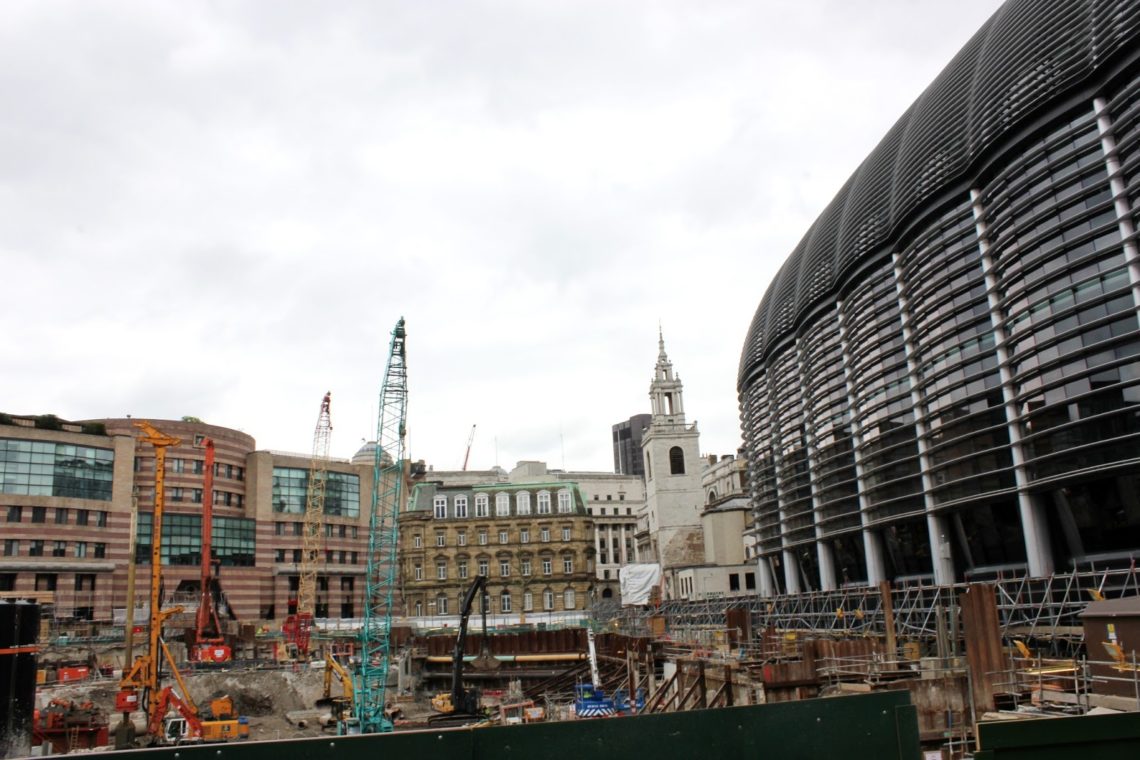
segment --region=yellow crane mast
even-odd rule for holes
[[[299,654],[308,655],[311,629],[316,609],[316,597],[317,575],[322,542],[321,536],[327,487],[331,428],[330,406],[331,402],[331,392],[327,392],[323,397],[317,422],[314,430],[312,456],[309,471],[303,529],[302,560],[299,577],[297,609],[297,629],[296,642]]]

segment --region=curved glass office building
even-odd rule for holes
[[[737,385],[750,468],[763,593],[791,593],[887,580],[953,581],[1025,573],[1034,576],[1130,561],[1140,550],[1140,258],[1136,233],[1140,204],[1140,2],[1010,0],[990,19],[884,137],[794,249],[760,303],[744,345]]]

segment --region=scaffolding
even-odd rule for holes
[[[881,588],[866,586],[771,597],[747,596],[690,601],[669,600],[656,607],[618,607],[611,603],[596,603],[591,612],[598,625],[630,635],[661,635],[675,640],[700,641],[704,632],[727,629],[730,608],[747,608],[753,632],[770,628],[780,631],[798,631],[831,638],[887,634]],[[1133,562],[1128,568],[1086,569],[1039,578],[1020,576],[994,578],[1002,635],[1045,643],[1056,653],[1072,653],[1082,644],[1083,630],[1079,615],[1091,601],[1140,595],[1140,573]],[[960,594],[967,590],[969,584],[937,585],[915,581],[889,587],[895,634],[901,639],[933,641],[944,635],[947,624],[952,628]]]

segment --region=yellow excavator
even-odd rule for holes
[[[318,707],[328,706],[331,710],[333,725],[342,723],[352,716],[354,699],[352,680],[346,669],[330,652],[326,651],[325,656],[324,683],[323,697],[315,702]],[[333,681],[334,677],[340,682],[342,694],[333,696]]]

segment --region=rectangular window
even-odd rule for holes
[[[338,526],[338,537],[343,539],[347,537],[347,526],[342,524]]]
[[[543,606],[544,610],[553,610],[554,606],[554,593],[550,590],[545,590],[543,593]]]
[[[516,495],[516,515],[528,515],[531,513],[530,500],[530,492],[522,491]]]
[[[31,523],[46,523],[46,507],[32,507],[32,514]]]
[[[52,557],[62,557],[66,556],[66,541],[54,541],[53,544]]]
[[[529,591],[525,591],[523,595],[523,607],[524,611],[533,611],[533,593]]]
[[[564,609],[569,610],[575,609],[576,603],[576,595],[574,589],[566,589],[564,592]]]
[[[203,504],[203,489],[199,488],[194,488],[196,489],[192,489],[192,498],[191,496],[192,503],[199,504]]]
[[[75,558],[83,558],[87,557],[87,542],[81,541],[77,541],[75,544]]]
[[[495,513],[497,517],[504,517],[510,515],[510,494],[503,492],[496,494],[496,502]]]
[[[89,510],[83,509],[78,509],[76,515],[76,525],[81,526],[85,526],[89,524]]]
[[[561,531],[562,539],[563,542],[569,542],[571,539],[571,527],[563,527]]]
[[[479,575],[484,577],[488,576],[489,572],[489,560],[485,559],[479,559],[478,562],[478,571]]]
[[[285,523],[281,522],[275,522],[275,535],[281,536],[285,534]]]
[[[751,590],[755,590],[756,586],[756,578],[754,572],[745,572],[745,581],[746,589]]]
[[[358,564],[358,551],[350,551],[350,563],[354,565]]]
[[[512,603],[510,594],[504,591],[500,597],[500,613],[510,613],[512,610]]]
[[[9,506],[7,513],[7,522],[12,523],[17,523],[21,522],[22,516],[22,508],[19,506]]]
[[[510,569],[509,560],[500,560],[500,577],[509,577],[510,573]]]
[[[292,525],[292,532],[294,536],[303,536],[303,523],[299,522],[293,522]]]
[[[434,498],[433,507],[435,519],[445,519],[447,516],[447,500],[446,496],[438,496]]]
[[[358,539],[358,526],[351,526],[350,535],[352,539]]]
[[[414,580],[419,581],[423,581],[423,567],[419,564],[415,564],[413,567]]]
[[[446,564],[441,562],[442,563],[437,563],[437,579],[441,580],[445,580],[447,577],[447,568]]]
[[[550,541],[550,531],[548,527],[540,527],[540,541],[545,543]]]
[[[537,514],[550,514],[551,510],[551,503],[550,492],[543,491],[538,493]]]
[[[465,531],[457,533],[457,546],[466,546],[467,542],[466,535]]]
[[[486,530],[481,530],[478,535],[479,541],[479,545],[488,545],[488,534]]]
[[[292,563],[300,563],[302,560],[302,549],[293,549],[292,552]]]
[[[531,564],[531,560],[528,558],[523,558],[520,563],[520,567],[521,575],[525,577],[529,577],[532,571]]]
[[[446,546],[446,540],[445,533],[441,532],[437,532],[435,536],[435,545],[438,547],[442,547]]]
[[[274,561],[278,563],[284,563],[286,560],[286,550],[283,548],[279,548],[275,550],[275,556]]]
[[[193,461],[193,474],[200,475],[204,473],[204,460],[195,459]]]
[[[566,574],[571,574],[574,572],[573,565],[573,558],[563,558],[563,572]]]
[[[443,596],[439,596],[437,600],[436,608],[439,615],[448,615],[448,607],[447,598]]]
[[[487,494],[476,494],[475,499],[475,517],[477,518],[489,516],[489,498]]]
[[[523,527],[520,531],[520,543],[524,544],[529,543],[529,529]]]
[[[180,458],[171,458],[171,472],[178,474],[185,472],[185,461]]]
[[[96,543],[94,546],[94,558],[101,559],[105,558],[106,550],[106,543]]]
[[[339,564],[346,564],[347,554],[345,550],[338,550],[338,556]]]
[[[542,568],[543,574],[548,576],[552,574],[552,560],[549,558],[543,558],[542,561]]]
[[[56,591],[57,587],[57,574],[37,573],[35,576],[35,591]]]
[[[508,530],[500,530],[498,536],[499,534],[499,544],[508,544]]]
[[[468,565],[466,561],[460,560],[457,565],[458,577],[461,579],[466,579],[468,576]]]
[[[454,497],[454,509],[456,518],[464,518],[468,517],[468,500],[466,495],[458,495]]]
[[[558,493],[558,513],[569,513],[572,511],[571,506],[571,496],[569,490],[563,490]]]
[[[5,539],[4,544],[4,556],[19,556],[19,541],[15,539]]]
[[[37,557],[42,557],[44,550],[44,540],[34,539],[31,543],[28,556]]]
[[[97,519],[96,523],[97,527],[107,527],[108,511],[98,511],[96,514]]]
[[[422,548],[422,534],[414,534],[413,539],[413,544],[414,548]]]
[[[740,577],[738,573],[730,573],[729,576],[729,591],[740,591]]]

